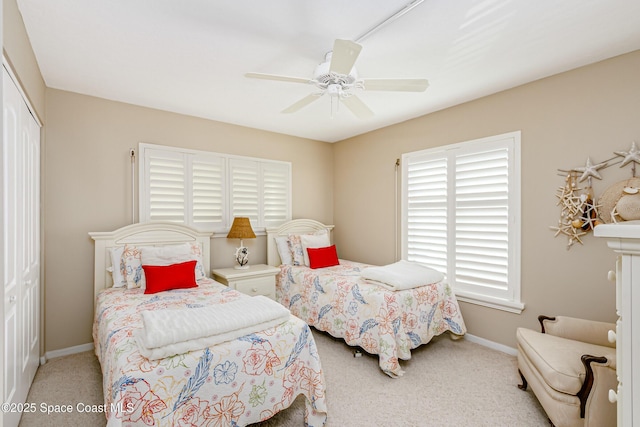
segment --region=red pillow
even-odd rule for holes
[[[145,275],[146,283],[145,294],[150,294],[173,289],[181,289],[197,287],[195,276],[195,270],[196,260],[164,266],[142,265]]]
[[[309,257],[310,268],[314,269],[328,267],[332,266],[339,265],[339,262],[337,254],[335,244],[330,246],[321,248],[307,248],[307,250]]]

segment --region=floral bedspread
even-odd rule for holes
[[[208,348],[153,361],[146,359],[140,353],[131,332],[142,327],[140,311],[182,308],[224,303],[240,298],[251,298],[209,279],[204,279],[198,288],[169,291],[146,295],[139,289],[110,288],[102,291],[97,298],[93,332],[96,354],[101,364],[108,426],[241,426],[265,420],[292,404],[296,396],[303,394],[306,398],[305,423],[311,426],[323,426],[326,420],[325,382],[314,339],[308,325],[292,315],[290,320],[276,327]]]
[[[411,356],[410,350],[428,342],[434,337],[448,331],[460,337],[467,332],[457,300],[450,286],[445,282],[399,291],[392,291],[362,279],[359,274],[369,265],[340,259],[340,265],[316,270],[301,266],[282,265],[277,278],[276,299],[298,317],[320,330],[345,340],[347,344],[360,347],[369,353],[379,355],[379,367],[392,378],[403,374],[398,359],[408,360]]]

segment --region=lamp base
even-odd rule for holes
[[[235,267],[237,269],[245,269],[249,268],[248,263],[248,258],[249,252],[247,248],[242,245],[242,241],[241,240],[241,245],[236,250],[235,257],[237,264]]]

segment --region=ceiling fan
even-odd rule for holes
[[[337,39],[334,43],[333,50],[327,53],[323,62],[317,66],[312,79],[260,73],[245,73],[246,77],[252,78],[309,84],[316,86],[320,91],[308,95],[283,110],[282,113],[293,113],[312,103],[327,93],[332,100],[336,100],[344,105],[357,117],[363,119],[373,116],[373,111],[354,93],[358,90],[375,91],[389,91],[422,92],[426,90],[429,84],[427,79],[360,79],[354,66],[363,46],[354,41]]]

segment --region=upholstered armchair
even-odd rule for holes
[[[518,367],[523,383],[519,387],[524,390],[529,386],[543,407],[552,424],[558,427],[612,427],[616,425],[616,405],[608,400],[609,389],[617,389],[615,344],[608,341],[609,330],[615,330],[615,324],[580,319],[562,316],[553,317],[539,316],[542,331],[538,332],[525,328],[517,328],[517,357]]]

